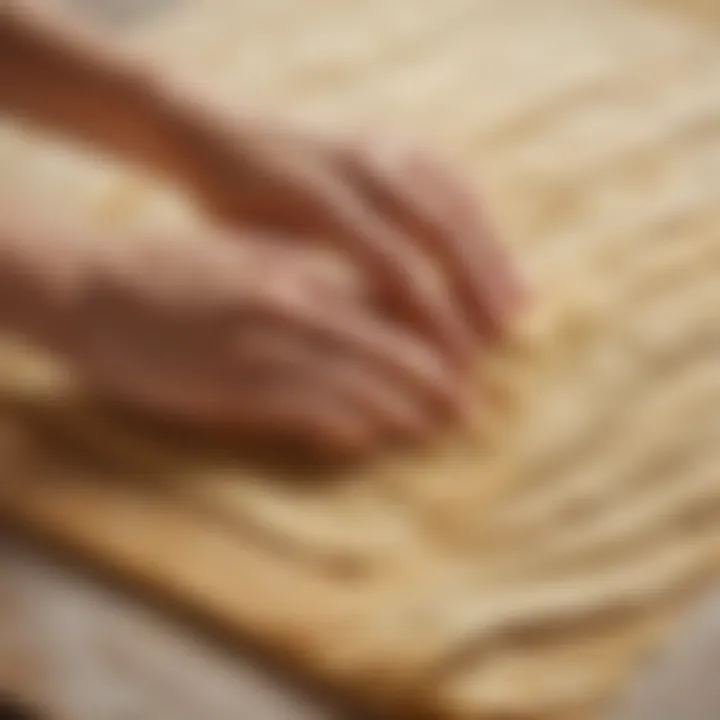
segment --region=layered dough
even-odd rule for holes
[[[19,525],[66,544],[99,565],[149,586],[236,634],[251,637],[307,673],[396,717],[428,714],[449,720],[586,720],[597,716],[621,691],[648,650],[656,647],[688,600],[717,574],[720,558],[720,13],[679,1],[547,0],[392,0],[212,1],[181,8],[127,40],[162,61],[213,79],[219,90],[331,122],[358,121],[411,130],[443,149],[475,176],[500,227],[535,288],[535,303],[508,344],[483,362],[474,426],[421,451],[327,477],[304,467],[287,473],[247,464],[231,447],[148,426],[81,397],[68,378],[7,341],[0,363],[0,448],[4,456],[2,507]],[[107,224],[182,225],[197,222],[179,200],[137,177],[7,125],[0,133],[0,190],[11,187]]]

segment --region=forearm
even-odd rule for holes
[[[140,61],[109,48],[40,7],[42,3],[13,0],[4,0],[0,7],[0,111],[90,143],[119,156],[148,166],[170,170],[177,155],[168,117],[148,67]]]

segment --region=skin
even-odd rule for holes
[[[66,356],[92,385],[148,408],[195,421],[266,430],[268,435],[295,435],[326,452],[366,451],[391,439],[418,439],[462,411],[461,392],[470,359],[480,344],[501,334],[522,300],[521,283],[486,226],[464,184],[438,162],[399,142],[341,138],[225,105],[206,91],[97,42],[37,2],[7,0],[0,8],[0,107],[10,115],[152,169],[187,192],[217,225],[196,238],[141,235],[102,238],[92,228],[63,226],[13,205],[0,209],[0,323]]]

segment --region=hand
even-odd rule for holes
[[[207,208],[230,222],[299,235],[335,244],[361,265],[377,285],[384,303],[419,330],[440,343],[455,359],[466,358],[477,345],[477,339],[501,333],[515,313],[523,291],[515,269],[484,222],[466,185],[438,162],[400,143],[346,142],[298,127],[224,113],[199,104],[190,111],[176,115],[175,126],[183,140],[180,144],[191,161],[187,166],[190,183]]]
[[[2,12],[5,40],[0,42],[0,103],[15,112],[132,159],[166,171],[185,181],[207,208],[235,225],[310,237],[336,245],[362,265],[388,311],[392,310],[408,325],[440,342],[441,349],[456,359],[467,358],[476,346],[476,337],[496,333],[506,326],[521,296],[517,276],[480,217],[466,185],[434,160],[400,142],[343,140],[287,123],[278,123],[223,107],[201,87],[191,88],[157,68],[68,23],[48,9],[28,9],[32,3],[5,0]]]
[[[197,423],[225,425],[279,439],[299,440],[329,454],[365,452],[386,441],[419,439],[461,409],[456,377],[442,357],[422,338],[390,323],[374,311],[363,284],[351,267],[326,254],[275,239],[205,235],[179,238],[156,235],[90,243],[98,256],[65,322],[71,328],[60,347],[91,385],[124,401]]]

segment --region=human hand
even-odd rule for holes
[[[97,254],[64,322],[67,329],[60,348],[88,383],[107,395],[193,423],[225,426],[275,439],[297,440],[329,455],[366,452],[386,442],[417,440],[461,411],[458,375],[423,337],[388,321],[372,305],[363,283],[350,266],[327,254],[269,237],[211,234],[200,236],[133,236],[92,242]]]
[[[524,293],[516,270],[484,221],[466,184],[434,159],[402,143],[343,140],[305,128],[217,110],[216,105],[198,103],[183,114],[176,114],[175,127],[188,160],[186,173],[192,188],[208,210],[236,225],[252,226],[319,240],[343,250],[365,270],[386,306],[414,328],[440,342],[441,349],[457,360],[469,357],[480,340],[500,334],[511,320]]]
[[[3,13],[6,50],[0,89],[6,105],[20,114],[135,161],[159,168],[185,182],[206,208],[237,227],[261,229],[333,243],[361,266],[387,312],[393,311],[404,325],[431,337],[445,353],[457,360],[470,357],[479,339],[505,328],[520,298],[517,274],[480,217],[467,186],[436,161],[402,142],[339,138],[289,122],[277,122],[223,105],[200,86],[192,87],[139,57],[132,57],[50,12],[28,9],[26,3],[16,0]]]

